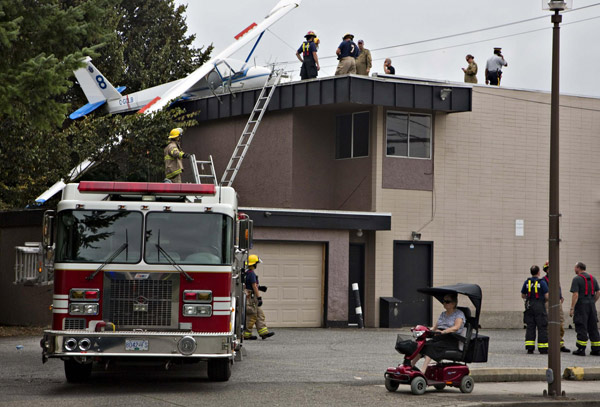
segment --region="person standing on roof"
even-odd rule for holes
[[[165,182],[180,183],[182,182],[183,163],[182,159],[190,156],[182,150],[180,143],[180,139],[183,129],[179,128],[175,128],[170,131],[168,145],[164,148],[165,171]]]
[[[384,73],[387,74],[395,75],[395,69],[391,64],[392,62],[390,58],[386,58],[384,62]]]
[[[468,64],[468,68],[462,68],[462,69],[464,73],[464,82],[467,83],[473,83],[477,84],[478,83],[477,78],[478,67],[474,60],[474,56],[470,54],[466,55],[466,60]]]
[[[569,353],[570,349],[566,348],[564,344],[564,315],[563,311],[562,306],[564,299],[562,295],[562,290],[559,285],[560,302],[559,305],[560,329],[560,345],[561,347],[559,351]],[[542,278],[550,288],[549,277],[550,273],[549,272],[549,263],[547,260],[543,267],[543,271],[547,274]],[[546,306],[546,311],[548,312],[549,303],[547,301]]]
[[[335,76],[347,74],[356,74],[356,59],[359,55],[359,50],[357,46],[353,41],[354,35],[347,33],[343,36],[343,40],[337,48],[336,53],[338,56],[339,63],[335,72]]]
[[[259,285],[259,279],[255,272],[257,265],[262,262],[258,255],[253,254],[248,257],[247,263],[247,268],[245,272],[246,306],[246,321],[243,335],[245,340],[257,340],[256,336],[252,335],[252,331],[255,325],[259,335],[263,340],[274,335],[274,332],[269,332],[265,321],[265,317],[261,307],[263,303],[262,297],[260,296],[259,291],[266,292],[268,287]]]
[[[497,47],[494,50],[494,55],[487,60],[485,73],[486,85],[500,86],[500,82],[502,77],[502,68],[508,66],[501,52],[501,48]]]
[[[600,356],[600,334],[598,330],[596,303],[600,297],[600,288],[597,279],[586,272],[586,265],[581,262],[577,262],[574,269],[576,276],[573,278],[570,291],[572,295],[570,314],[573,319],[577,335],[576,345],[577,349],[572,354],[585,357],[585,352],[588,340],[588,336],[591,343],[591,355]]]
[[[302,64],[300,74],[302,80],[316,78],[320,69],[317,53],[318,49],[318,45],[315,41],[316,35],[314,31],[309,31],[305,36],[306,41],[304,41],[296,53],[297,58]]]
[[[361,38],[358,42],[358,46],[360,54],[356,59],[356,70],[358,75],[369,75],[372,64],[372,58],[371,53],[369,49],[364,48],[364,42]]]
[[[548,287],[545,281],[540,278],[540,269],[537,265],[533,265],[530,269],[531,277],[524,282],[521,292],[521,296],[525,301],[524,322],[526,326],[525,346],[528,354],[533,354],[535,349],[536,337],[536,328],[538,336],[537,343],[539,354],[548,354],[548,333],[547,328],[548,322],[545,304],[548,298]]]

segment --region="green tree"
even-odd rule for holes
[[[83,56],[94,53],[96,48],[115,33],[104,26],[99,16],[115,12],[116,0],[94,0],[68,3],[57,0],[0,0],[0,41],[1,47],[0,74],[0,149],[2,156],[0,163],[0,208],[18,207],[29,201],[31,196],[43,189],[50,179],[57,179],[66,169],[69,146],[57,131],[62,126],[69,104],[63,99],[71,85],[72,70],[78,67]]]
[[[2,133],[0,140],[0,209],[23,207],[56,181],[67,176],[68,171],[89,156],[100,164],[88,176],[109,177],[116,179],[146,179],[149,166],[155,174],[162,165],[162,145],[170,127],[188,125],[193,122],[178,111],[150,116],[135,115],[131,116],[92,117],[76,122],[66,119],[66,114],[87,103],[79,86],[73,86],[73,70],[80,66],[80,60],[85,56],[93,56],[95,65],[115,84],[128,86],[129,92],[181,78],[208,59],[212,46],[203,51],[192,47],[194,36],[185,36],[184,6],[175,8],[173,0],[0,0],[0,129]],[[115,136],[123,135],[123,143],[115,146]]]

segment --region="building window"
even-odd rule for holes
[[[392,156],[431,159],[431,115],[426,115],[412,114],[396,112],[388,112],[386,124],[387,140],[387,156]]]
[[[336,159],[363,157],[368,156],[369,146],[369,112],[362,112],[336,116]]]

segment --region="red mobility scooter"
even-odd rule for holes
[[[456,333],[444,334],[454,336],[460,345],[456,349],[444,351],[443,358],[436,360],[436,364],[427,366],[425,372],[412,367],[411,361],[420,354],[427,341],[439,334],[424,326],[420,325],[412,329],[412,336],[399,334],[396,345],[396,350],[404,355],[404,361],[396,367],[389,367],[385,373],[385,386],[388,391],[393,392],[397,390],[400,384],[410,384],[412,394],[420,395],[425,393],[427,386],[432,386],[439,390],[443,390],[446,386],[457,387],[464,393],[469,393],[473,391],[474,385],[473,379],[469,374],[467,363],[482,363],[487,361],[489,337],[479,334],[479,320],[482,297],[480,286],[473,284],[458,284],[454,285],[417,289],[417,291],[434,297],[441,302],[446,294],[461,294],[469,298],[475,309],[475,316],[471,316],[471,310],[467,307],[456,307],[464,313],[466,318],[464,336]]]

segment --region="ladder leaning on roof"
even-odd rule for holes
[[[200,160],[196,160],[195,154],[190,154],[189,158],[195,182],[198,184],[214,184],[216,187],[218,184],[217,178],[212,157],[212,155],[209,156],[209,160],[204,161]],[[202,182],[204,178],[207,182]]]
[[[231,186],[235,178],[250,145],[256,132],[269,103],[280,80],[283,74],[283,70],[276,70],[267,79],[264,86],[261,91],[236,147],[231,157],[224,173],[221,179],[221,186]],[[269,82],[273,77],[274,79],[270,85]]]

